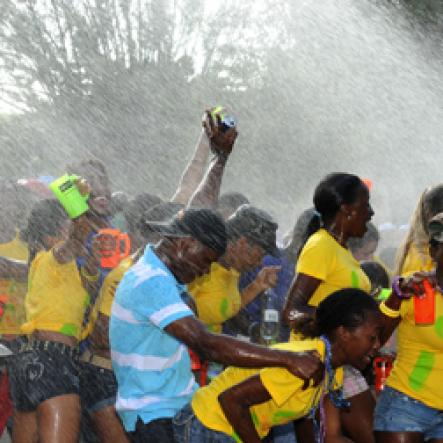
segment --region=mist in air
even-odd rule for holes
[[[438,24],[439,10],[431,20],[401,2],[336,0],[271,2],[266,0],[223,1],[218,7],[211,1],[188,0],[164,1],[105,0],[94,4],[81,0],[37,0],[30,2],[3,0],[0,15],[0,73],[2,112],[0,116],[1,176],[15,179],[44,175],[61,176],[67,163],[92,157],[101,159],[109,169],[114,190],[123,190],[132,195],[144,191],[167,198],[173,193],[200,133],[202,111],[214,105],[225,105],[237,119],[240,133],[224,177],[223,191],[241,191],[256,205],[269,210],[279,221],[283,231],[291,228],[298,213],[310,206],[314,187],[327,172],[350,171],[373,181],[373,203],[376,223],[406,223],[419,195],[425,187],[442,181],[443,100],[441,42]]]

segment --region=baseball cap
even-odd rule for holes
[[[164,224],[170,221],[180,210],[184,209],[184,205],[179,203],[171,202],[162,202],[146,209],[138,219],[137,228],[145,239],[149,239],[151,235],[157,233],[156,224]]]
[[[441,212],[433,217],[430,221],[428,225],[428,228],[430,240],[434,240],[438,242],[443,242],[443,212]]]
[[[165,237],[176,238],[187,237],[191,237],[197,240],[204,245],[215,251],[220,255],[224,254],[226,249],[227,239],[226,226],[221,216],[211,209],[182,209],[171,219],[165,222],[161,222],[145,220],[145,224],[154,231]]]
[[[9,348],[2,344],[0,344],[0,357],[5,357],[9,356],[13,354],[11,350]]]
[[[246,204],[239,207],[235,213],[227,220],[226,224],[229,238],[241,237],[245,237],[253,243],[262,247],[267,254],[274,255],[278,252],[276,244],[276,233],[278,225],[269,213],[254,206]]]

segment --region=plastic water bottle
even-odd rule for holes
[[[262,340],[264,344],[268,345],[272,344],[276,342],[279,336],[280,322],[280,315],[279,311],[277,307],[277,297],[272,289],[267,289],[262,295],[262,315],[260,329],[260,335]]]

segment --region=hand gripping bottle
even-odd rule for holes
[[[424,294],[414,297],[414,312],[415,324],[424,326],[431,325],[435,323],[435,308],[436,300],[435,291],[428,280],[423,280]]]
[[[85,213],[89,208],[87,201],[90,195],[82,195],[75,182],[80,178],[78,176],[66,174],[49,184],[49,187],[63,206],[69,217],[69,218],[74,219]]]
[[[230,115],[227,115],[225,109],[221,106],[217,106],[211,110],[211,115],[215,123],[217,122],[217,118],[216,120],[217,114],[220,118],[221,122],[221,132],[225,132],[231,128],[233,128],[236,126],[236,122],[234,117]]]

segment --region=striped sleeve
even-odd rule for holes
[[[132,315],[134,319],[142,322],[148,320],[157,327],[163,329],[173,322],[182,318],[194,315],[191,309],[183,302],[177,285],[168,278],[158,276],[158,277],[150,279],[137,286],[131,293],[131,307]]]

